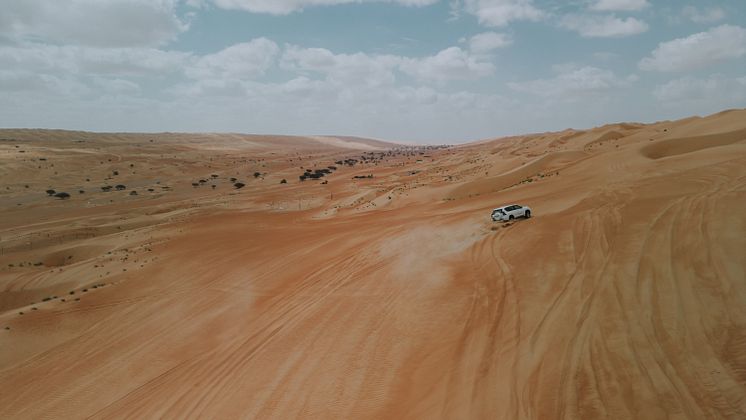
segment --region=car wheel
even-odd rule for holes
[[[531,212],[527,210],[524,215],[526,219],[527,218],[530,218],[531,216]]]
[[[509,220],[513,220],[514,218],[513,214],[512,216],[511,214],[509,217]]]

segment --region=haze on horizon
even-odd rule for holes
[[[746,107],[746,4],[737,1],[689,2],[640,0],[586,0],[578,2],[515,0],[73,0],[66,2],[37,0],[5,0],[0,20],[0,128],[54,128],[97,131],[163,131],[354,135],[398,141],[457,142],[520,133],[588,127],[616,121],[652,121],[713,113],[728,108]]]

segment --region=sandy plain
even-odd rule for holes
[[[622,123],[587,129],[509,137],[444,148],[407,147],[357,138],[256,136],[220,134],[104,134],[47,130],[0,130],[0,418],[327,418],[672,419],[746,419],[746,110],[729,110],[714,115],[648,124]],[[498,224],[489,219],[491,208],[512,202],[532,206],[534,218]],[[321,179],[298,179],[306,170],[337,166]],[[46,195],[46,189],[70,193],[69,200]]]

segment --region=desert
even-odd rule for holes
[[[499,138],[456,145],[407,145],[354,137],[160,133],[100,133],[60,130],[0,129],[0,418],[582,418],[746,418],[746,109],[732,109],[707,116],[649,123],[623,123]],[[491,209],[513,203],[531,206],[534,217],[493,223]]]
[[[746,411],[746,1],[579,0],[1,0],[0,5],[0,420],[78,419],[547,420],[745,420]]]

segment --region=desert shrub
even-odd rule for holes
[[[138,195],[137,191],[133,191],[135,190],[131,191],[129,195],[131,196],[135,196]]]
[[[83,190],[79,190],[79,192],[78,190],[79,194],[83,194],[86,192]]]
[[[102,191],[107,192],[108,192],[113,188],[110,186],[103,186],[101,187]]]
[[[256,178],[257,178],[262,175],[261,174],[260,172],[254,172],[253,176]]]
[[[119,184],[115,186],[115,189],[121,191],[121,190],[125,190],[126,188],[126,186],[122,184]]]
[[[117,171],[113,171],[113,175],[119,175],[119,172]]]
[[[200,183],[194,182],[193,181],[192,186],[197,187],[201,184],[198,184]]]
[[[231,177],[230,180],[232,182],[236,182],[237,180],[237,178],[233,177]]]
[[[234,186],[236,189],[240,189],[244,187],[245,185],[245,184],[240,182],[236,182],[234,185]]]
[[[214,178],[218,178],[218,174],[212,174],[211,177]]]
[[[285,179],[283,179],[279,182],[282,184],[286,184],[287,182],[287,180]]]
[[[70,194],[65,192],[60,192],[53,195],[56,197],[63,200],[70,198]]]
[[[48,189],[47,191],[46,189],[46,193],[50,196],[53,196],[56,192],[56,191],[52,189]]]

